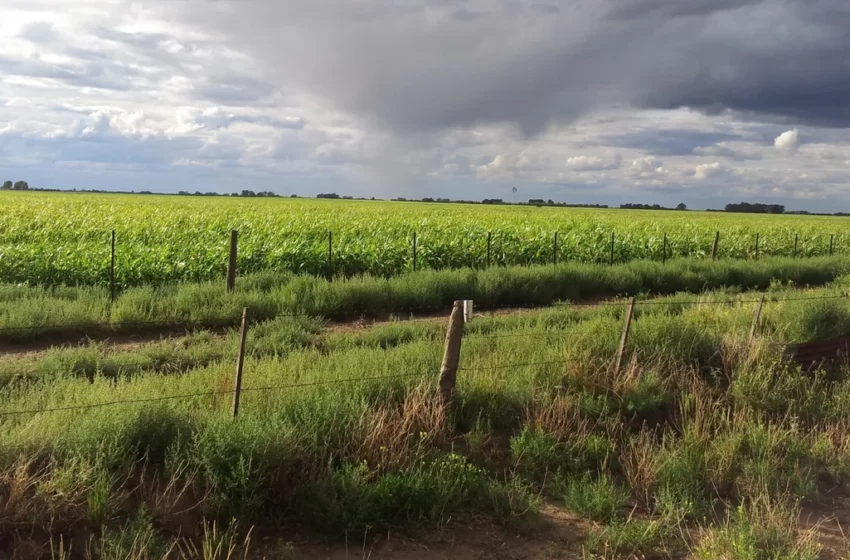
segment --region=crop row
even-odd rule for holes
[[[402,203],[367,203],[311,200],[281,201],[206,200],[158,197],[39,194],[3,197],[4,214],[0,215],[0,282],[84,285],[108,283],[110,274],[112,230],[116,232],[116,280],[120,287],[182,280],[203,281],[226,275],[231,228],[239,231],[238,269],[243,272],[272,270],[321,275],[351,276],[366,273],[386,277],[412,270],[415,258],[417,268],[444,268],[525,265],[572,261],[601,262],[684,257],[710,258],[716,232],[720,231],[718,258],[755,259],[758,234],[758,256],[813,256],[850,251],[841,219],[730,216],[699,213],[600,211],[553,209],[486,208]]]

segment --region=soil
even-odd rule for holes
[[[279,557],[287,558],[279,553],[289,547],[290,557],[300,560],[496,560],[554,559],[575,560],[582,559],[582,544],[591,525],[559,508],[547,505],[542,512],[541,519],[533,528],[512,529],[478,520],[462,524],[453,519],[445,529],[414,537],[394,534],[390,532],[372,535],[349,535],[348,542],[317,544],[315,540],[295,537],[289,544],[274,537],[255,539],[257,555],[271,558],[277,549]]]

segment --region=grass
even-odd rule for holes
[[[335,538],[348,532],[446,526],[479,515],[510,526],[534,521],[544,500],[560,504],[596,525],[584,547],[589,556],[662,555],[689,548],[702,558],[748,557],[809,558],[809,544],[789,537],[793,507],[850,479],[850,400],[848,368],[806,374],[777,359],[778,342],[848,334],[823,328],[816,318],[826,316],[841,326],[850,315],[850,302],[836,298],[826,312],[819,302],[792,301],[788,289],[775,284],[763,311],[764,321],[754,348],[745,349],[755,303],[731,290],[700,295],[701,305],[681,304],[688,294],[673,295],[637,309],[624,368],[616,373],[610,366],[622,323],[622,304],[579,309],[567,305],[515,316],[480,318],[469,323],[463,344],[455,407],[445,411],[433,396],[442,356],[443,324],[397,322],[360,332],[335,332],[316,321],[281,317],[255,326],[250,332],[240,416],[235,422],[229,413],[231,395],[201,394],[231,389],[236,332],[204,333],[121,350],[102,344],[51,350],[22,360],[36,375],[9,379],[0,392],[1,412],[74,406],[177,395],[198,395],[182,399],[36,414],[0,415],[0,532],[48,531],[56,542],[70,543],[80,530],[95,531],[97,547],[128,551],[141,542],[192,555],[206,549],[228,551],[231,544],[203,545],[215,520],[215,542],[245,544],[249,527],[301,523]],[[189,510],[198,533],[187,541],[173,530]],[[846,281],[840,277],[833,286],[794,294],[800,297],[840,294]],[[234,516],[243,522],[225,540],[222,532]],[[0,359],[0,372],[23,362]]]
[[[286,273],[260,273],[240,278],[235,293],[227,293],[223,282],[187,283],[130,288],[122,292],[112,305],[106,289],[87,287],[28,287],[17,285],[1,285],[0,293],[0,339],[30,338],[52,332],[103,335],[125,332],[162,331],[161,323],[173,323],[175,328],[187,325],[236,326],[244,308],[249,307],[251,320],[258,321],[292,314],[333,319],[391,315],[402,316],[447,310],[455,299],[473,299],[480,308],[507,306],[541,306],[555,303],[642,294],[663,295],[681,292],[698,293],[711,289],[766,290],[776,283],[803,286],[822,286],[850,272],[850,261],[842,257],[803,259],[772,258],[753,262],[676,260],[665,263],[638,261],[613,266],[575,263],[551,266],[447,270],[414,272],[391,278],[361,276],[332,282],[312,276],[296,276]],[[804,328],[826,324],[817,321]]]

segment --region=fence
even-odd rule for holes
[[[419,377],[427,376],[429,371],[391,375],[376,376],[258,387],[243,387],[246,341],[249,324],[247,307],[242,314],[233,389],[156,397],[143,399],[130,399],[52,408],[0,411],[0,418],[14,416],[80,410],[122,405],[139,404],[217,396],[232,396],[232,414],[234,418],[238,417],[242,393],[261,392],[301,389],[300,388]],[[469,335],[465,333],[465,325],[468,319],[463,301],[455,301],[448,320],[443,355],[437,380],[440,400],[444,406],[450,406],[455,396],[458,372],[501,369],[506,370],[550,365],[567,364],[568,360],[561,360],[503,364],[483,367],[460,367],[463,340],[498,339],[520,337],[538,337],[545,338],[580,334],[573,330],[566,333],[556,332],[513,333],[490,335]],[[603,302],[597,305],[613,305],[625,307],[622,327],[616,352],[611,367],[615,373],[621,370],[633,322],[636,307],[646,305],[732,305],[744,303],[755,303],[751,327],[749,331],[749,345],[753,343],[760,330],[763,307],[769,297],[766,293],[757,298],[746,300],[736,299],[707,301],[701,300],[663,301],[638,301],[633,296],[625,302]],[[785,358],[806,368],[815,367],[833,359],[844,359],[850,356],[850,335],[830,340],[786,345],[784,353]],[[821,296],[777,299],[772,301],[816,301],[846,299],[845,295]]]
[[[431,262],[429,268],[447,268],[469,266],[474,268],[511,265],[552,264],[557,265],[570,260],[564,256],[565,238],[561,232],[552,232],[551,243],[540,238],[533,240],[509,239],[515,250],[506,249],[504,232],[491,232],[479,240],[472,240],[477,249],[467,247],[457,255],[436,257],[440,262]],[[336,251],[339,240],[332,230],[320,235],[321,249],[312,248],[308,252],[312,258],[307,261],[307,254],[292,255],[295,260],[283,267],[294,272],[306,272],[332,279],[338,276],[348,276],[365,272],[378,273],[362,262],[375,258],[365,253],[360,255],[349,253],[340,258]],[[209,280],[226,268],[225,284],[229,291],[235,289],[240,258],[238,230],[231,230],[228,250],[218,263],[204,261],[204,266],[211,268],[197,279]],[[120,263],[120,238],[113,229],[108,238],[109,259],[105,276],[98,265],[94,277],[108,281],[112,302],[117,298],[121,285],[134,285],[145,281],[141,278],[121,279],[116,268]],[[623,256],[623,247],[628,247],[620,241],[616,232],[612,231],[607,246],[600,246],[590,257],[586,255],[578,260],[614,264],[632,260]],[[417,271],[423,268],[423,247],[421,234],[413,231],[406,254],[392,269],[392,275],[407,270]],[[719,259],[723,240],[720,231],[716,231],[709,247],[692,247],[678,256],[704,255],[714,260]],[[660,255],[655,247],[639,257],[665,262],[676,255],[665,231],[662,238]],[[738,257],[759,259],[764,237],[756,231],[752,240]],[[807,253],[828,256],[836,254],[836,234],[831,234],[828,242]],[[797,258],[800,254],[800,236],[795,233],[793,245],[772,253],[776,256],[783,255]],[[269,267],[259,264],[253,254],[246,259],[251,263],[250,270],[274,269],[276,265],[269,263]],[[14,277],[14,281],[38,281],[28,277]],[[170,280],[197,276],[169,276]],[[46,270],[44,282],[49,282]]]

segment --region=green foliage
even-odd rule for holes
[[[461,510],[472,508],[491,512],[505,520],[525,516],[537,510],[537,497],[518,481],[503,483],[493,481],[480,469],[470,464],[462,457],[453,454],[437,460],[417,462],[412,468],[396,473],[377,474],[372,471],[364,464],[347,464],[338,469],[331,469],[325,476],[299,489],[295,503],[299,518],[307,521],[330,533],[336,534],[397,526],[410,522],[442,523]]]
[[[739,506],[722,525],[714,528],[704,537],[693,553],[698,560],[711,560],[729,558],[744,560],[815,560],[820,557],[821,546],[814,541],[811,534],[799,534],[797,524],[797,511],[771,501],[767,498],[761,498],[745,506]]]
[[[599,531],[594,531],[589,534],[585,548],[593,554],[606,559],[664,557],[681,546],[673,528],[664,520],[630,520],[614,523]]]
[[[666,232],[668,259],[710,256],[715,231],[722,231],[719,256],[742,259],[754,256],[755,232],[761,233],[759,256],[791,256],[795,234],[800,234],[799,256],[827,255],[830,234],[837,233],[836,252],[847,250],[847,237],[841,234],[840,221],[815,217],[740,215],[574,209],[451,205],[287,199],[206,198],[21,192],[3,192],[0,204],[6,211],[0,217],[0,281],[55,285],[108,284],[111,229],[117,233],[117,281],[121,287],[223,278],[226,270],[230,229],[239,230],[239,273],[273,270],[322,276],[331,271],[328,260],[328,232],[333,232],[333,274],[350,278],[365,273],[380,277],[394,276],[412,269],[412,233],[418,232],[418,267],[422,269],[483,268],[487,262],[487,237],[491,236],[491,265],[509,266],[551,263],[553,259],[552,233],[559,231],[558,262],[608,263],[611,233],[616,232],[614,255],[615,262],[643,259],[660,261]],[[541,283],[528,293],[531,299],[552,297]],[[517,293],[517,276],[507,283],[497,282],[509,293]],[[10,188],[23,191],[26,183],[18,181]]]
[[[581,477],[570,478],[566,480],[561,479],[556,484],[559,489],[568,508],[583,517],[596,521],[607,523],[623,518],[625,514],[624,508],[628,504],[629,494],[627,490],[610,478],[608,474],[604,473],[596,479],[587,474]]]

